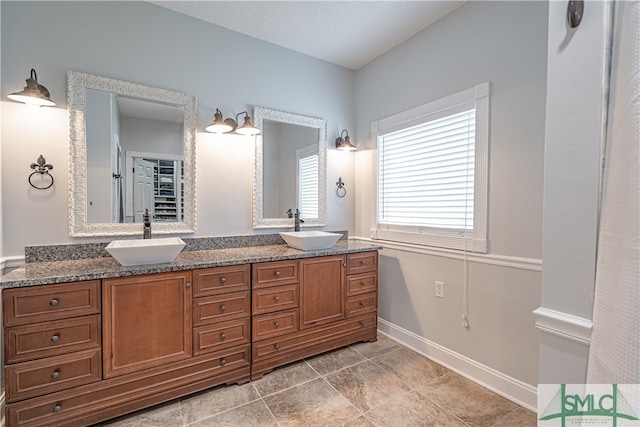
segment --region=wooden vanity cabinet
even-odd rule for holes
[[[244,383],[250,379],[250,296],[249,265],[143,275],[92,281],[3,290],[3,308],[6,363],[5,370],[7,397],[5,416],[8,427],[85,426],[221,384]],[[195,321],[193,306],[210,298],[228,301],[240,301],[230,309]]]
[[[276,367],[360,341],[375,341],[377,337],[377,252],[367,252],[364,256],[360,253],[309,258],[292,261],[254,264],[252,277],[253,291],[252,323],[253,327],[251,380],[257,380]],[[299,289],[298,301],[291,289]],[[287,284],[278,284],[276,277]],[[277,304],[283,301],[287,303],[282,307]],[[349,290],[350,285],[355,288],[355,293]],[[359,285],[364,280],[367,286]],[[265,303],[257,302],[262,298]]]

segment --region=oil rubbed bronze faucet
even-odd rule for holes
[[[151,222],[150,222],[148,209],[145,209],[145,211],[143,217],[143,239],[151,239]]]
[[[294,230],[295,232],[299,232],[300,230],[300,224],[305,222],[303,221],[305,220],[300,219],[300,213],[298,209],[296,209],[296,211],[294,215]]]

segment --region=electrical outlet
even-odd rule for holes
[[[440,298],[444,298],[444,283],[439,281],[436,281],[435,284],[435,296]]]

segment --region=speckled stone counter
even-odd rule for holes
[[[330,249],[311,251],[303,251],[291,248],[285,245],[270,245],[216,249],[182,251],[172,263],[143,265],[126,267],[122,266],[114,259],[110,257],[105,257],[43,262],[27,262],[25,266],[12,271],[0,278],[0,289],[108,278],[174,271],[242,264],[305,258],[330,255],[381,250],[380,246],[344,239],[339,241]]]

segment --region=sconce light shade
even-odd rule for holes
[[[350,138],[346,129],[344,129],[336,140],[335,143],[336,149],[340,150],[341,151],[354,151],[357,149],[356,146],[351,143]],[[346,134],[344,137],[341,135]]]
[[[214,120],[212,123],[205,127],[205,131],[213,133],[217,133],[219,134],[232,131],[233,130],[233,126],[227,123],[223,118],[222,114],[218,108],[214,115]]]
[[[26,81],[27,84],[22,91],[9,94],[7,98],[27,104],[39,106],[55,106],[56,104],[51,100],[49,91],[43,86],[38,83],[35,69],[31,69],[30,77]]]
[[[253,126],[247,112],[244,112],[237,115],[245,114],[243,125],[239,127],[235,130],[238,134],[250,136],[256,135],[260,133],[259,129]]]
[[[204,129],[208,132],[216,133],[220,134],[225,133],[229,133],[234,131],[238,134],[250,136],[259,134],[260,130],[252,125],[251,120],[246,111],[243,112],[236,115],[236,120],[229,118],[224,119],[219,109],[216,109],[216,113],[214,115],[214,121]],[[243,125],[239,127],[237,121],[238,117],[243,114],[245,114]]]

